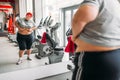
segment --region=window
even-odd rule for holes
[[[65,8],[62,9],[63,13],[63,30],[64,28],[63,32],[64,33],[63,36],[64,41],[63,39],[64,43],[63,41],[63,45],[64,47],[67,43],[67,38],[66,34],[67,30],[71,27],[71,22],[72,18],[76,11],[77,11],[78,5],[74,6],[73,6]]]

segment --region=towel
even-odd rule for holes
[[[75,49],[74,42],[72,41],[72,37],[70,35],[68,38],[68,43],[66,47],[65,48],[65,52],[74,53]]]
[[[46,32],[44,32],[42,38],[40,42],[42,43],[46,43]]]

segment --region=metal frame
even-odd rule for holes
[[[72,19],[75,8],[76,10],[79,6],[80,5],[77,5],[73,6],[62,8],[63,18],[62,23],[63,21],[63,30],[64,28],[63,33],[64,34],[63,37],[64,41],[63,39],[64,43],[63,41],[63,45],[64,47],[66,43],[65,42],[66,38],[65,35],[66,37],[65,32],[66,34],[65,30],[66,32],[65,26],[65,22],[66,24],[65,19],[66,19],[65,15],[66,11],[69,11],[70,9],[71,13],[71,19]]]

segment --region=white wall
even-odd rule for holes
[[[27,4],[26,3],[27,12],[33,12],[33,0],[26,0],[26,2]]]
[[[33,0],[19,0],[19,5],[20,17],[24,17],[27,12],[33,12],[32,1]]]
[[[39,24],[40,20],[43,16],[43,2],[42,1],[44,0],[34,0],[35,2],[35,21],[37,26]]]
[[[20,17],[24,17],[26,12],[27,12],[26,5],[26,0],[19,0],[19,5]]]

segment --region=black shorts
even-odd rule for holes
[[[27,49],[27,50],[31,49],[32,44],[34,40],[34,38],[32,34],[28,35],[23,35],[19,33],[17,33],[17,40],[19,47],[20,50],[24,50]]]
[[[74,59],[75,68],[73,72],[73,75],[72,80],[120,80],[120,49],[116,49],[118,50],[107,51],[101,52],[92,52],[76,53],[75,60]]]

